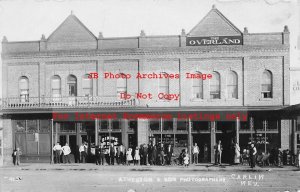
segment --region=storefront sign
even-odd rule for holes
[[[201,46],[218,45],[242,45],[243,43],[243,37],[241,36],[215,36],[211,37],[187,37],[186,40],[186,46]]]
[[[256,144],[269,144],[269,138],[264,136],[264,134],[257,134],[255,135],[256,137]]]

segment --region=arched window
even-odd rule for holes
[[[237,99],[238,97],[238,78],[237,74],[233,71],[231,71],[228,73],[227,80],[227,98]]]
[[[169,94],[169,78],[160,78],[159,81],[159,93]],[[162,74],[166,74],[163,76],[167,76],[168,74],[163,72]]]
[[[193,81],[193,86],[192,84],[193,92],[193,98],[203,99],[203,80],[202,78],[198,79],[199,78],[194,78]],[[202,77],[202,74],[199,72],[198,71],[196,76],[198,76]]]
[[[82,85],[83,90],[83,94],[86,96],[92,96],[93,94],[93,83],[92,78],[89,78],[89,74],[87,74],[83,76]]]
[[[58,75],[54,75],[51,79],[51,89],[52,97],[54,101],[60,101],[61,99],[61,79]]]
[[[117,79],[117,97],[120,98],[121,98],[121,93],[125,93],[123,94],[127,93],[127,82],[126,75],[124,73],[120,73],[121,77]]]
[[[265,70],[262,75],[262,82],[261,87],[262,93],[261,91],[262,97],[263,98],[272,98],[272,73],[270,71],[266,70]]]
[[[22,76],[19,80],[19,90],[20,98],[21,102],[29,102],[29,80],[26,76]]]
[[[212,74],[212,78],[210,80],[210,99],[220,99],[220,74],[216,72],[213,72]]]
[[[75,96],[73,97],[77,96],[77,78],[73,75],[69,75],[67,79],[67,83],[69,88],[69,96],[73,96],[71,97]]]

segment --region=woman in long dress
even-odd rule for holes
[[[135,165],[139,165],[140,163],[140,161],[139,148],[137,147],[136,146],[134,158],[134,163]]]
[[[235,164],[239,164],[240,162],[240,148],[237,142],[235,145],[235,155],[234,162]]]
[[[131,164],[129,163],[133,160],[132,155],[132,150],[133,149],[129,148],[126,153],[126,164],[129,165]]]

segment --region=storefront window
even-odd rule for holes
[[[50,132],[51,127],[50,120],[40,120],[40,130],[38,131],[42,132],[47,133],[45,132]]]
[[[113,120],[112,123],[112,129],[120,129],[121,125],[120,127],[120,120]]]
[[[150,120],[149,123],[151,132],[152,131],[159,131],[160,129],[160,121],[158,120]]]
[[[175,137],[175,147],[187,147],[188,143],[188,135],[186,134],[176,134]]]
[[[37,120],[27,120],[27,132],[32,132],[30,133],[34,132],[38,132],[38,129]]]
[[[57,124],[58,126],[58,131],[61,132],[76,132],[75,125],[75,123],[73,122],[61,122]]]
[[[26,128],[25,130],[26,125],[25,127],[26,123],[25,122],[27,121],[24,120],[17,120],[15,121],[16,125],[16,130],[15,128],[16,132],[25,132]]]
[[[173,121],[164,121],[163,124],[163,130],[168,131],[172,131],[173,129]]]
[[[101,120],[100,123],[100,129],[103,130],[107,130],[109,127],[109,121],[107,120]]]
[[[277,120],[267,120],[266,125],[267,126],[266,129],[269,130],[277,130],[278,128],[278,124]]]
[[[249,130],[250,132],[250,127],[248,126],[248,122],[240,122],[240,129],[243,130]]]
[[[218,131],[227,132],[225,131],[231,130],[235,130],[236,124],[235,122],[227,121],[218,121],[217,123],[216,121],[216,126]]]
[[[187,120],[177,120],[177,131],[186,131],[187,130],[188,122]]]
[[[131,130],[137,130],[137,120],[129,120],[128,123],[128,129]]]
[[[192,131],[208,130],[209,130],[209,122],[205,121],[192,121]]]
[[[254,129],[257,130],[263,130],[263,119],[255,118],[254,119]]]

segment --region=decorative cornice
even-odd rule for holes
[[[235,53],[258,52],[289,52],[289,45],[281,45],[275,46],[277,45],[267,46],[249,46],[245,45],[241,46],[222,46],[204,47],[181,47],[169,48],[171,47],[165,48],[128,48],[116,49],[94,50],[85,50],[77,51],[79,50],[69,51],[52,51],[38,52],[18,53],[2,54],[3,60],[10,59],[41,59],[63,57],[92,57],[115,56],[135,56],[158,55],[181,55],[192,54],[215,53]]]

